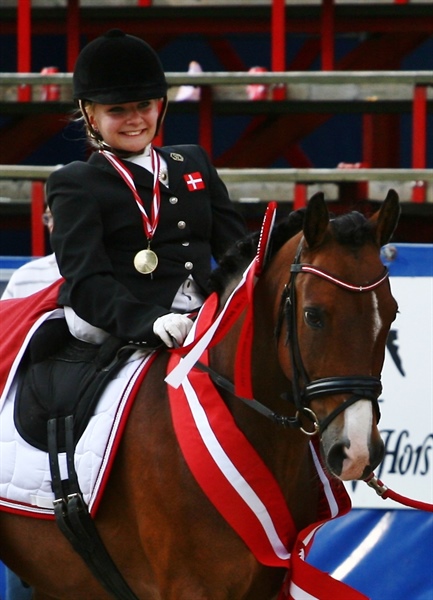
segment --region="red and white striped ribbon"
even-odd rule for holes
[[[105,150],[100,150],[100,152],[112,165],[121,176],[132,192],[138,207],[142,215],[143,224],[147,240],[151,241],[158,226],[160,214],[160,191],[159,182],[160,160],[159,156],[153,148],[151,148],[151,160],[153,175],[153,193],[151,211],[151,216],[149,217],[145,209],[143,202],[138,193],[135,184],[132,174],[126,166],[112,153]]]

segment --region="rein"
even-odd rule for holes
[[[367,485],[374,489],[379,496],[384,500],[389,498],[405,506],[415,509],[429,512],[433,512],[433,504],[415,500],[408,498],[390,489],[372,473],[369,477],[364,480]]]
[[[286,428],[300,428],[300,423],[298,416],[292,417],[281,415],[273,411],[258,401],[253,398],[245,398],[240,396],[235,393],[235,386],[226,378],[207,365],[199,361],[194,366],[201,371],[208,374],[214,383],[221,388],[231,393],[236,399],[241,401],[261,414],[273,421],[277,424]]]

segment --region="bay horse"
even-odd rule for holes
[[[276,479],[298,530],[317,520],[318,479],[310,453],[310,433],[318,436],[323,463],[330,474],[341,480],[365,479],[382,460],[383,444],[378,430],[380,381],[387,335],[398,310],[380,256],[380,247],[390,240],[400,216],[397,192],[390,190],[379,211],[369,218],[353,212],[331,219],[322,193],[312,196],[306,209],[298,210],[273,228],[264,266],[253,290],[252,388],[255,400],[275,415],[298,426],[285,429],[239,400],[231,389],[221,389],[221,394],[236,423]],[[204,495],[182,457],[173,427],[165,378],[170,351],[158,354],[138,391],[95,522],[100,534],[117,567],[140,600],[268,600],[275,598],[282,584],[284,569],[262,565]],[[112,596],[100,585],[53,522],[1,512],[0,517],[0,558],[33,588],[35,600],[107,600]],[[212,278],[221,309],[257,250],[258,235],[250,235],[229,252]],[[209,352],[209,367],[226,382],[234,382],[237,345],[245,313]]]

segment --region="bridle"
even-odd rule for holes
[[[367,293],[377,288],[388,279],[388,271],[385,267],[380,277],[363,286],[353,285],[322,269],[310,264],[300,262],[302,247],[302,240],[290,269],[291,275],[289,281],[284,287],[281,297],[275,335],[278,342],[284,320],[287,324],[287,344],[289,349],[292,372],[292,394],[283,394],[295,404],[296,412],[294,416],[288,416],[277,413],[253,398],[244,398],[236,394],[234,384],[207,365],[199,361],[195,366],[208,374],[216,385],[232,394],[236,398],[282,427],[299,429],[308,436],[322,434],[336,416],[361,399],[371,400],[378,423],[380,418],[378,398],[382,390],[381,379],[373,376],[338,376],[319,379],[311,381],[303,364],[299,344],[296,317],[297,296],[296,291],[296,278],[299,273],[311,274],[322,278],[332,284],[354,293]],[[321,422],[309,406],[310,402],[328,396],[348,393],[352,395],[324,418]],[[302,416],[312,423],[313,430],[308,430],[303,427]]]
[[[296,280],[298,274],[302,273],[315,275],[335,285],[353,293],[366,293],[375,289],[387,280],[389,274],[385,266],[381,276],[364,286],[356,286],[341,279],[325,270],[310,264],[300,262],[302,247],[302,240],[290,269],[291,276],[282,293],[276,331],[277,341],[285,318],[287,325],[287,344],[289,349],[292,372],[292,399],[297,412],[295,419],[299,422],[302,415],[313,423],[313,431],[307,431],[299,424],[300,429],[308,435],[314,435],[320,431],[321,435],[334,418],[350,406],[363,398],[371,401],[376,414],[377,422],[381,419],[378,398],[382,390],[380,378],[372,376],[338,376],[319,379],[311,381],[304,366],[299,345],[296,314],[297,308]],[[315,414],[309,407],[310,402],[327,396],[348,393],[352,395],[337,407],[324,419],[320,421]]]

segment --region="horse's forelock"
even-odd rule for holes
[[[331,228],[337,242],[343,245],[361,246],[365,243],[374,239],[372,228],[367,218],[357,211],[353,211],[353,212],[339,216],[330,221]]]

